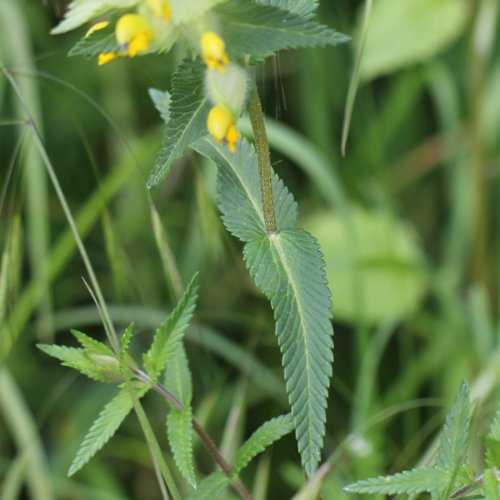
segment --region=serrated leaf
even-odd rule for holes
[[[303,16],[308,16],[312,15],[317,8],[319,3],[319,0],[256,0],[260,3],[273,6],[279,8],[283,10],[287,10],[296,14]]]
[[[186,24],[198,19],[205,14],[209,10],[218,4],[227,0],[198,0],[194,1],[178,0],[169,0],[172,11],[172,21],[176,24]]]
[[[215,472],[210,475],[200,482],[197,489],[187,497],[187,500],[213,500],[221,497],[219,496],[230,483],[229,479],[225,476],[223,472]]]
[[[456,471],[464,464],[467,457],[468,440],[470,421],[470,405],[468,384],[465,380],[461,385],[457,394],[455,401],[446,418],[441,438],[441,442],[437,452],[436,461],[436,465],[451,471]]]
[[[38,344],[37,347],[47,354],[61,361],[63,366],[66,366],[74,369],[93,380],[105,383],[116,383],[118,380],[114,377],[101,367],[97,365],[96,361],[89,358],[86,350],[82,348],[76,348],[54,345],[46,345]],[[115,373],[114,369],[111,374]]]
[[[235,59],[242,59],[249,55],[257,61],[270,56],[283,49],[314,47],[340,44],[348,41],[348,37],[313,21],[308,17],[304,17],[272,6],[246,0],[232,0],[215,9],[221,20],[221,33],[225,41],[230,58]]]
[[[425,492],[431,493],[446,490],[453,479],[451,471],[437,467],[428,467],[406,471],[392,475],[373,478],[356,482],[345,487],[344,490],[349,493],[380,494],[392,495],[397,494],[413,494]]]
[[[193,315],[196,303],[198,290],[197,275],[195,275],[186,289],[186,291],[174,310],[162,325],[157,329],[151,346],[148,352],[143,357],[145,369],[151,379],[152,383],[156,382],[167,363],[178,347]]]
[[[244,248],[244,257],[250,272],[257,285],[269,299],[273,308],[276,321],[276,332],[282,354],[287,393],[291,407],[302,464],[309,477],[314,473],[319,462],[325,430],[326,410],[333,358],[333,335],[330,293],[325,276],[323,258],[316,240],[308,233],[299,229],[286,229],[278,234],[264,237],[247,243]]]
[[[114,25],[111,24],[106,27],[92,33],[88,36],[82,38],[72,47],[68,53],[70,57],[75,56],[96,57],[102,53],[116,52],[120,50],[120,48],[116,40],[114,29]]]
[[[183,62],[175,73],[172,80],[170,119],[167,124],[164,139],[155,165],[147,181],[148,188],[154,187],[169,173],[175,161],[184,155],[187,148],[198,139],[207,134],[206,121],[210,106],[208,98],[205,96],[203,78],[205,68],[200,60]]]
[[[259,181],[257,160],[254,148],[245,138],[238,142],[235,153],[231,153],[226,146],[218,144],[211,138],[203,138],[191,146],[196,151],[215,162],[218,168],[217,187],[218,204],[222,214],[222,218],[227,230],[242,241],[249,241],[265,234],[265,227]],[[273,194],[275,203],[277,227],[279,231],[295,226],[297,217],[297,205],[292,196],[277,175],[273,171]]]
[[[184,406],[184,410],[180,410],[172,406],[170,411],[167,415],[167,430],[168,438],[176,464],[183,476],[192,486],[196,487],[196,480],[194,469],[192,430],[192,410],[191,406],[192,390],[192,384],[191,375],[186,354],[182,342],[166,366],[164,385]]]
[[[150,97],[159,113],[165,124],[169,121],[170,117],[170,113],[171,97],[169,91],[163,91],[153,88],[148,89]]]
[[[493,420],[488,437],[492,439],[499,440],[500,442],[500,407],[499,407],[493,419]]]
[[[112,9],[124,8],[128,8],[138,4],[140,0],[73,0],[69,5],[63,19],[55,28],[51,30],[51,34],[59,34],[64,33],[76,28],[98,16]]]
[[[500,441],[489,437],[485,438],[486,450],[485,456],[487,465],[490,467],[496,467],[500,469]]]
[[[127,327],[121,339],[120,356],[122,360],[125,358],[128,353],[131,341],[134,333],[135,327],[135,323],[131,322]]]
[[[490,469],[485,469],[482,487],[482,491],[484,495],[485,500],[500,500],[500,484],[494,472]]]
[[[82,332],[73,329],[70,330],[72,334],[77,340],[84,349],[89,353],[97,354],[102,355],[106,355],[114,357],[114,352],[106,345],[96,340]]]
[[[249,464],[252,459],[273,443],[294,430],[293,418],[291,414],[287,414],[272,419],[266,422],[254,432],[250,438],[240,447],[236,453],[233,466],[233,471],[236,475]]]
[[[68,476],[72,476],[86,464],[111,438],[132,409],[133,405],[128,388],[123,387],[113,399],[107,403],[97,418],[92,425],[81,444],[79,449],[68,471]],[[145,394],[146,388],[137,391],[137,397],[140,398]]]

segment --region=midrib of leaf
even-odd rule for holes
[[[309,348],[307,334],[302,305],[299,299],[299,296],[297,284],[294,279],[284,252],[279,239],[279,234],[269,236],[271,244],[274,244],[280,258],[281,262],[294,293],[293,294],[299,315],[300,320],[301,330],[304,332],[303,339],[305,346],[305,356],[307,368],[306,372],[307,382],[307,387],[311,388],[310,375],[310,370],[311,366],[310,361]],[[310,390],[308,390],[307,393],[308,414],[311,414],[313,410],[311,403]],[[307,429],[309,446],[314,443],[311,438],[310,425]],[[294,427],[298,428],[298,424]]]

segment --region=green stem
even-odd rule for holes
[[[176,485],[172,474],[163,456],[161,449],[145,412],[141,404],[134,393],[128,382],[127,383],[135,411],[149,447],[161,473],[174,500],[182,500],[182,497],[179,492]]]
[[[269,145],[264,120],[264,115],[256,86],[254,87],[248,108],[254,136],[255,146],[258,162],[260,188],[263,206],[264,220],[267,234],[273,234],[277,233],[276,217],[272,184],[272,176]]]

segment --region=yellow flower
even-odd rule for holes
[[[139,53],[144,52],[148,47],[153,34],[151,27],[145,18],[137,14],[127,14],[120,17],[115,28],[115,37],[122,50],[130,57],[134,57]]]
[[[216,69],[220,71],[224,71],[224,67],[230,62],[225,50],[225,42],[216,32],[205,32],[201,38],[200,44],[203,58],[210,69]]]
[[[115,52],[110,52],[106,53],[102,53],[98,55],[98,65],[101,66],[108,63],[118,57],[119,57],[119,54]]]
[[[166,23],[168,22],[171,16],[171,8],[169,4],[166,0],[146,0],[146,4],[156,18],[161,20]]]
[[[217,104],[209,112],[207,120],[207,129],[214,139],[218,142],[227,144],[229,149],[233,154],[235,151],[235,146],[240,137],[240,135],[235,126],[235,120],[232,114],[228,109],[228,108],[221,104]]]

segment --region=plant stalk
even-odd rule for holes
[[[250,99],[248,109],[252,126],[258,163],[259,179],[261,195],[263,206],[264,221],[267,234],[271,235],[277,233],[276,217],[272,184],[272,174],[270,156],[270,150],[265,126],[264,115],[261,103],[256,86],[255,86]]]

